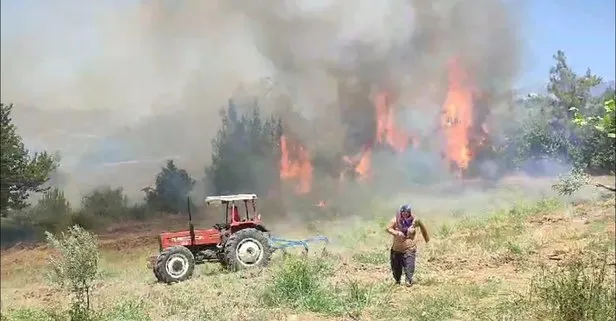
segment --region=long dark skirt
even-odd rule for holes
[[[416,253],[416,249],[410,250],[404,253],[398,252],[392,249],[390,252],[390,261],[392,273],[394,278],[395,282],[399,284],[401,280],[402,273],[404,272],[406,279],[406,283],[408,284],[412,283],[415,270]]]

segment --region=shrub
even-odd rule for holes
[[[326,260],[312,260],[306,257],[287,257],[278,271],[273,275],[273,279],[265,289],[261,297],[262,300],[266,305],[271,307],[283,305],[287,305],[296,309],[303,309],[314,312],[334,313],[340,311],[341,306],[339,300],[334,296],[334,292],[329,290],[326,286],[325,281],[329,271],[329,266]]]
[[[560,194],[560,195],[565,196],[569,196],[576,192],[585,185],[589,183],[590,179],[589,176],[582,171],[578,169],[574,169],[569,173],[565,175],[560,175],[557,183],[553,184],[551,188]]]
[[[44,235],[45,230],[54,233],[62,231],[71,224],[73,212],[69,203],[61,190],[54,188],[45,192],[35,206],[18,211],[14,211],[10,217],[6,218],[2,218],[1,233],[2,246],[9,246],[20,241],[29,241],[40,240]]]
[[[86,215],[90,215],[101,218],[110,219],[125,218],[128,214],[128,209],[129,209],[127,197],[125,196],[121,187],[114,189],[107,187],[102,187],[94,190],[83,197],[82,202],[82,212]]]
[[[343,292],[342,301],[347,315],[356,320],[360,319],[362,311],[367,307],[375,302],[383,290],[383,289],[371,284],[363,284],[356,281],[352,280],[347,282]]]
[[[134,219],[141,220],[145,220],[152,217],[154,213],[152,209],[149,205],[144,203],[139,203],[141,204],[136,204],[129,206],[128,211],[128,216]]]
[[[90,295],[93,283],[98,274],[99,251],[97,244],[97,237],[78,226],[74,226],[68,229],[67,233],[62,232],[61,238],[56,238],[53,234],[46,232],[48,243],[54,248],[59,251],[59,256],[50,256],[50,262],[51,270],[50,277],[56,284],[71,291],[73,301],[70,313],[71,320],[90,320]]]
[[[99,313],[97,313],[97,321],[110,320],[133,321],[150,321],[151,319],[146,312],[146,306],[144,302],[140,300],[136,300],[128,298],[123,300],[118,304]]]
[[[541,300],[555,320],[562,321],[603,321],[613,320],[616,307],[616,301],[614,287],[614,280],[609,277],[614,274],[605,260],[605,255],[602,259],[592,258],[578,258],[564,264],[563,266],[544,270],[533,284],[533,289],[537,296]]]
[[[70,204],[61,190],[54,188],[44,193],[42,198],[32,210],[31,214],[36,223],[35,224],[43,231],[51,231],[52,233],[56,233],[64,229],[69,225],[72,213],[72,210]]]

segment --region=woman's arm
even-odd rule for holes
[[[427,243],[430,241],[430,237],[426,227],[421,220],[417,219],[417,224],[421,231],[423,237],[426,243]]]
[[[389,223],[387,228],[386,229],[387,232],[392,235],[395,236],[399,234],[395,227],[396,227],[396,218],[393,218]]]

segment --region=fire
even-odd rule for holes
[[[472,157],[471,149],[469,147],[469,131],[473,125],[473,94],[465,82],[467,81],[466,74],[455,58],[449,65],[449,75],[448,79],[449,87],[443,106],[443,112],[441,120],[441,124],[446,138],[445,154],[447,159],[454,163],[457,167],[458,175],[467,168]]]
[[[305,194],[311,192],[313,168],[309,158],[308,151],[303,146],[299,145],[294,146],[289,141],[286,136],[282,135],[280,139],[281,152],[280,169],[280,178],[284,180],[288,180],[292,179],[297,180],[296,191],[299,194]],[[290,152],[292,152],[295,151],[296,153],[295,157],[290,157]]]
[[[485,123],[475,127],[473,110],[476,97],[474,89],[469,85],[468,75],[458,59],[452,59],[448,65],[448,90],[442,108],[442,116],[435,126],[443,131],[445,137],[444,156],[449,162],[452,169],[460,178],[469,166],[473,156],[474,149],[482,146],[486,141],[488,129]],[[360,153],[342,157],[347,166],[339,175],[341,181],[345,179],[346,174],[350,171],[354,172],[355,181],[364,182],[370,179],[373,174],[372,163],[373,147],[387,145],[397,153],[402,153],[410,146],[419,147],[418,135],[414,135],[396,126],[396,116],[391,104],[392,94],[382,89],[373,97],[376,132]],[[280,139],[281,152],[280,167],[280,180],[294,181],[296,194],[306,194],[311,192],[313,177],[313,166],[307,149],[295,140],[290,140],[288,136],[283,135]],[[320,201],[315,205],[322,208],[327,205],[324,201]]]
[[[372,153],[371,149],[366,149],[362,154],[360,159],[355,168],[356,173],[359,175],[359,180],[362,181],[368,178],[370,174],[371,168],[371,163]]]
[[[374,141],[382,145],[387,145],[393,148],[396,152],[401,153],[410,145],[418,145],[419,142],[413,137],[396,126],[394,110],[391,108],[389,95],[386,91],[381,91],[376,94],[374,98],[375,117],[376,125],[376,134]],[[373,142],[370,142],[363,150],[359,156],[352,158],[346,155],[343,160],[350,166],[352,166],[356,174],[357,181],[365,181],[371,177],[372,171],[372,150]],[[345,176],[342,174],[341,179]]]
[[[348,166],[352,167],[356,175],[356,181],[364,181],[370,178],[371,174],[371,170],[372,152],[371,148],[367,147],[359,155],[355,157],[344,156],[343,160]],[[340,176],[341,180],[345,179],[344,171]]]
[[[375,98],[375,103],[377,127],[377,142],[381,144],[388,144],[398,152],[403,152],[407,147],[411,140],[409,135],[395,126],[395,117],[394,112],[389,103],[389,95],[384,92],[379,92]]]

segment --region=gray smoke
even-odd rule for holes
[[[66,136],[42,137],[42,133],[60,127],[69,132],[91,131],[98,138],[110,136],[123,143],[134,159],[163,159],[168,155],[178,155],[177,164],[200,176],[205,163],[209,161],[210,141],[219,126],[218,110],[232,96],[259,95],[262,107],[281,114],[309,149],[331,154],[356,152],[362,143],[374,135],[373,105],[370,96],[376,88],[385,88],[396,95],[399,126],[429,135],[443,97],[447,61],[455,55],[463,62],[477,89],[488,97],[496,97],[510,88],[519,70],[521,47],[517,32],[518,13],[513,5],[497,0],[458,1],[368,1],[305,0],[223,1],[77,1],[37,2],[36,7],[3,1],[1,79],[2,101],[36,108],[38,112],[61,113],[62,122],[42,122],[28,126],[30,114],[16,110],[15,118],[27,139],[48,148],[60,150],[64,159],[77,158],[97,147],[98,139],[84,141],[78,150],[72,149]],[[152,179],[160,165],[144,165],[148,170],[117,166],[118,171],[82,178],[76,189],[89,184],[107,183],[137,191]],[[491,104],[487,103],[474,117],[486,118]],[[106,116],[82,116],[96,110]],[[341,113],[339,105],[346,105],[350,112]],[[429,157],[422,166],[434,165]]]
[[[285,118],[289,126],[310,150],[316,153],[334,155],[338,152],[349,155],[356,153],[375,137],[375,120],[372,96],[377,90],[385,90],[395,97],[394,104],[397,126],[431,140],[428,152],[408,150],[401,161],[386,156],[373,158],[373,164],[382,173],[387,182],[401,173],[391,168],[414,172],[397,181],[422,181],[420,175],[439,176],[439,172],[447,171],[447,166],[440,155],[444,142],[443,138],[435,134],[447,84],[447,68],[452,58],[457,58],[469,79],[464,79],[482,98],[475,106],[473,116],[478,127],[489,120],[491,109],[506,102],[507,95],[516,79],[522,55],[521,43],[516,32],[518,28],[518,13],[512,5],[499,0],[485,0],[469,2],[455,1],[355,1],[351,2],[331,1],[320,1],[318,5],[308,1],[270,1],[250,4],[240,1],[226,2],[229,11],[246,15],[257,50],[274,65],[275,78],[291,101],[286,101],[277,107],[297,116]],[[316,128],[308,128],[305,123],[317,124]]]

